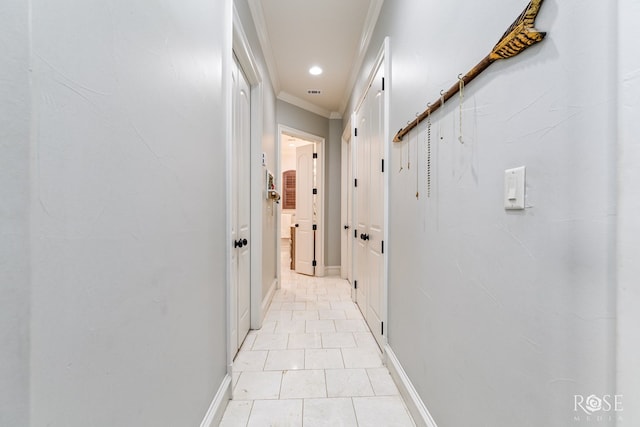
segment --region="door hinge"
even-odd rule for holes
[[[358,183],[357,179],[354,179],[354,186],[357,187],[358,186],[357,183]]]
[[[358,130],[356,127],[354,130],[354,136],[356,136],[357,138],[358,134]]]
[[[385,79],[386,78],[382,77],[382,89],[384,92],[385,88]]]
[[[358,281],[354,280],[354,289],[357,289],[358,285],[357,287],[357,282]]]
[[[312,230],[315,231],[317,230],[317,224],[313,224],[312,226]]]
[[[381,159],[381,172],[385,173],[384,172],[384,159]]]
[[[313,159],[317,159],[318,157],[318,153],[315,153],[314,151],[313,155]]]
[[[315,267],[317,266],[317,261],[315,260],[312,261],[312,266]]]
[[[381,253],[384,254],[384,241],[381,241]]]
[[[318,192],[317,188],[313,188],[312,194],[313,193],[315,195],[319,194],[318,193]]]
[[[381,322],[381,335],[384,335],[384,322]]]

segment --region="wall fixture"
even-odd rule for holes
[[[272,172],[268,170],[265,170],[265,175],[266,195],[266,199],[270,201],[274,201],[278,204],[281,198],[280,193],[276,189],[275,178]]]

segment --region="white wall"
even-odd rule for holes
[[[90,2],[33,0],[31,4],[32,28],[32,199],[31,400],[31,426],[150,426],[199,425],[226,373],[225,279],[226,217],[220,206],[226,188],[224,147],[226,118],[223,78],[224,58],[231,58],[231,1],[188,0],[183,2]]]
[[[277,277],[277,266],[280,261],[277,249],[277,242],[279,238],[277,234],[277,217],[276,213],[277,209],[275,202],[266,200],[263,196],[263,243],[262,247],[263,271],[263,297],[265,297]],[[266,169],[275,174],[277,169],[277,154],[276,145],[278,141],[276,127],[276,98],[271,88],[265,98],[263,142],[263,153],[265,153],[267,158]],[[266,65],[263,65],[265,82],[268,81]],[[266,183],[264,178],[261,183],[261,188],[266,188]],[[260,172],[263,177],[263,172],[264,168]],[[259,46],[256,41],[255,46]]]
[[[618,302],[618,392],[623,395],[625,405],[624,420],[619,425],[640,425],[640,335],[640,311],[638,307],[640,303],[640,289],[638,285],[640,274],[640,221],[637,216],[640,211],[640,195],[637,184],[640,180],[640,148],[637,137],[640,133],[640,57],[638,41],[640,37],[640,29],[637,25],[637,18],[640,14],[640,0],[620,0],[619,5],[619,44],[618,109],[619,113],[618,192]]]
[[[30,95],[29,90],[29,58],[28,3],[21,0],[8,0],[0,4],[0,107],[0,426],[27,426],[29,409],[29,295],[30,287],[29,250],[29,175],[30,171],[29,126]]]
[[[388,341],[439,426],[550,426],[588,425],[584,418],[574,422],[573,395],[615,393],[615,172],[616,168],[615,119],[615,6],[608,2],[593,3],[586,9],[583,1],[545,1],[536,26],[549,32],[545,42],[510,60],[495,64],[465,89],[463,124],[465,145],[458,143],[458,102],[456,97],[433,117],[433,195],[425,199],[424,150],[420,155],[420,166],[399,173],[399,146],[392,147],[390,160],[389,295]],[[352,110],[385,36],[391,36],[392,75],[390,79],[391,108],[390,127],[395,132],[456,81],[457,74],[465,72],[483,58],[527,3],[501,0],[444,2],[400,0],[385,2],[357,88],[345,116]],[[527,165],[527,210],[507,213],[502,207],[504,169]],[[415,198],[415,170],[420,170],[421,199]],[[420,130],[421,150],[425,149],[425,125]],[[442,123],[443,141],[436,138]],[[409,137],[415,151],[416,133]]]

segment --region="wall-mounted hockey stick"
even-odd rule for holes
[[[490,54],[463,76],[458,76],[465,86],[485,70],[494,62],[501,59],[507,59],[516,56],[530,46],[542,41],[546,35],[546,32],[541,32],[535,29],[535,20],[542,4],[544,0],[532,0],[522,13],[504,34],[500,40],[494,47]],[[458,93],[461,85],[457,81],[449,90],[442,94],[442,96],[430,104],[428,108],[412,122],[408,124],[405,128],[400,129],[394,138],[393,142],[401,142],[403,137],[413,129],[430,114],[432,114],[442,106],[442,104]]]

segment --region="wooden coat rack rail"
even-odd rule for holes
[[[393,140],[395,142],[401,142],[403,137],[417,126],[431,114],[437,110],[448,100],[460,91],[460,80],[465,86],[469,83],[490,66],[494,62],[501,59],[507,59],[516,56],[527,48],[543,40],[547,32],[541,32],[535,29],[535,20],[544,1],[545,0],[532,0],[522,13],[507,30],[499,41],[488,55],[467,73],[463,76],[462,74],[458,76],[458,82],[445,92],[441,92],[441,97],[429,104],[428,108],[414,120],[397,132]]]

